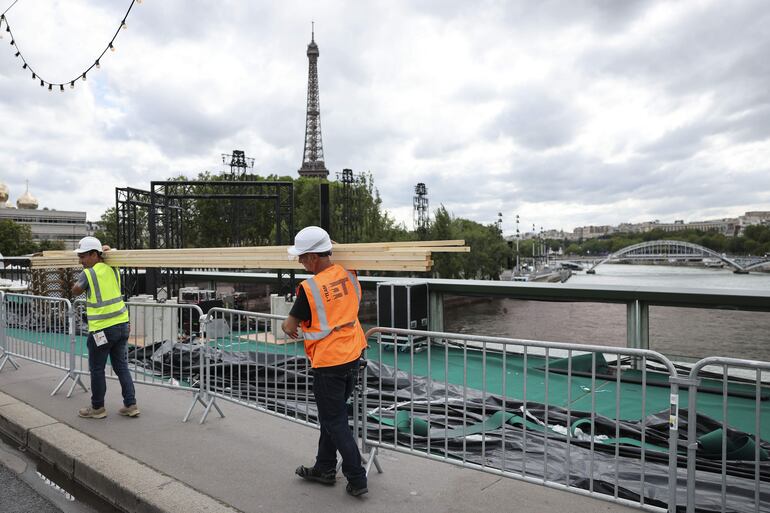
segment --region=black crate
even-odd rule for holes
[[[428,310],[429,306],[427,282],[414,280],[401,280],[390,282],[380,282],[377,286],[377,312],[378,326],[427,331],[428,327]],[[382,340],[397,345],[402,351],[409,348],[409,337],[403,336],[395,337],[391,334],[382,334]],[[422,336],[415,336],[411,339],[414,344],[424,345],[426,337]]]

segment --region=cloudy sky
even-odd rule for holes
[[[491,224],[502,211],[504,233],[514,232],[514,214],[520,214],[522,231],[533,226],[570,230],[575,226],[651,220],[697,220],[741,215],[745,210],[770,209],[770,3],[764,0],[617,1],[607,0],[518,1],[418,0],[388,1],[148,0],[133,7],[114,47],[88,77],[63,93],[42,89],[14,54],[4,24],[0,50],[0,179],[10,187],[12,202],[24,191],[25,179],[42,206],[65,210],[86,210],[93,221],[114,203],[114,187],[148,188],[150,181],[223,169],[220,155],[239,148],[255,159],[255,172],[295,176],[302,159],[311,19],[320,51],[319,70],[321,117],[326,164],[333,174],[344,168],[371,172],[388,211],[411,227],[413,186],[426,183],[431,209],[443,204],[456,215]],[[69,82],[93,63],[117,29],[131,0],[19,0],[6,14],[22,56],[46,82]],[[0,13],[13,4],[13,0],[0,0]]]

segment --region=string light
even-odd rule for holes
[[[126,21],[134,4],[141,4],[143,0],[131,0],[129,6],[116,31],[104,49],[95,60],[94,63],[75,78],[71,80],[58,83],[47,82],[36,73],[25,59],[20,49],[16,46],[16,42],[9,23],[5,13],[0,14],[0,38],[3,37],[2,25],[5,24],[5,32],[8,32],[10,37],[10,45],[14,47],[15,51],[15,57],[19,58],[23,61],[22,69],[29,69],[32,73],[33,80],[40,80],[40,86],[44,87],[47,83],[49,91],[53,91],[53,85],[58,86],[60,91],[64,93],[64,86],[69,83],[70,89],[74,89],[75,82],[79,80],[86,81],[87,74],[92,68],[101,69],[100,60],[109,49],[112,52],[116,52],[115,41],[120,32],[127,29],[127,25]],[[8,13],[9,8],[4,12]]]

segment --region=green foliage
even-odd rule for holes
[[[36,248],[32,238],[31,228],[27,225],[20,224],[10,220],[0,220],[0,252],[5,256],[18,256],[34,252]]]
[[[62,241],[58,241],[44,240],[37,243],[35,251],[38,252],[53,250],[65,250],[65,243]]]
[[[466,219],[453,217],[442,204],[434,213],[434,221],[429,230],[431,240],[463,239],[471,249],[471,253],[462,254],[446,253],[439,253],[434,255],[434,265],[433,272],[434,276],[444,278],[492,279],[499,279],[501,270],[505,264],[510,251],[508,245],[495,225],[483,225]]]
[[[107,209],[101,217],[99,223],[99,228],[94,232],[94,236],[104,245],[108,245],[113,248],[118,248],[117,225],[117,214],[116,210],[114,207]]]

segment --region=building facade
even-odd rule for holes
[[[46,208],[38,210],[38,200],[30,194],[28,186],[26,192],[17,200],[15,208],[9,201],[10,192],[7,186],[0,181],[0,220],[10,220],[17,223],[29,226],[32,234],[33,240],[38,243],[44,241],[63,242],[65,249],[74,249],[81,238],[87,235],[87,229],[86,212],[50,210]]]

